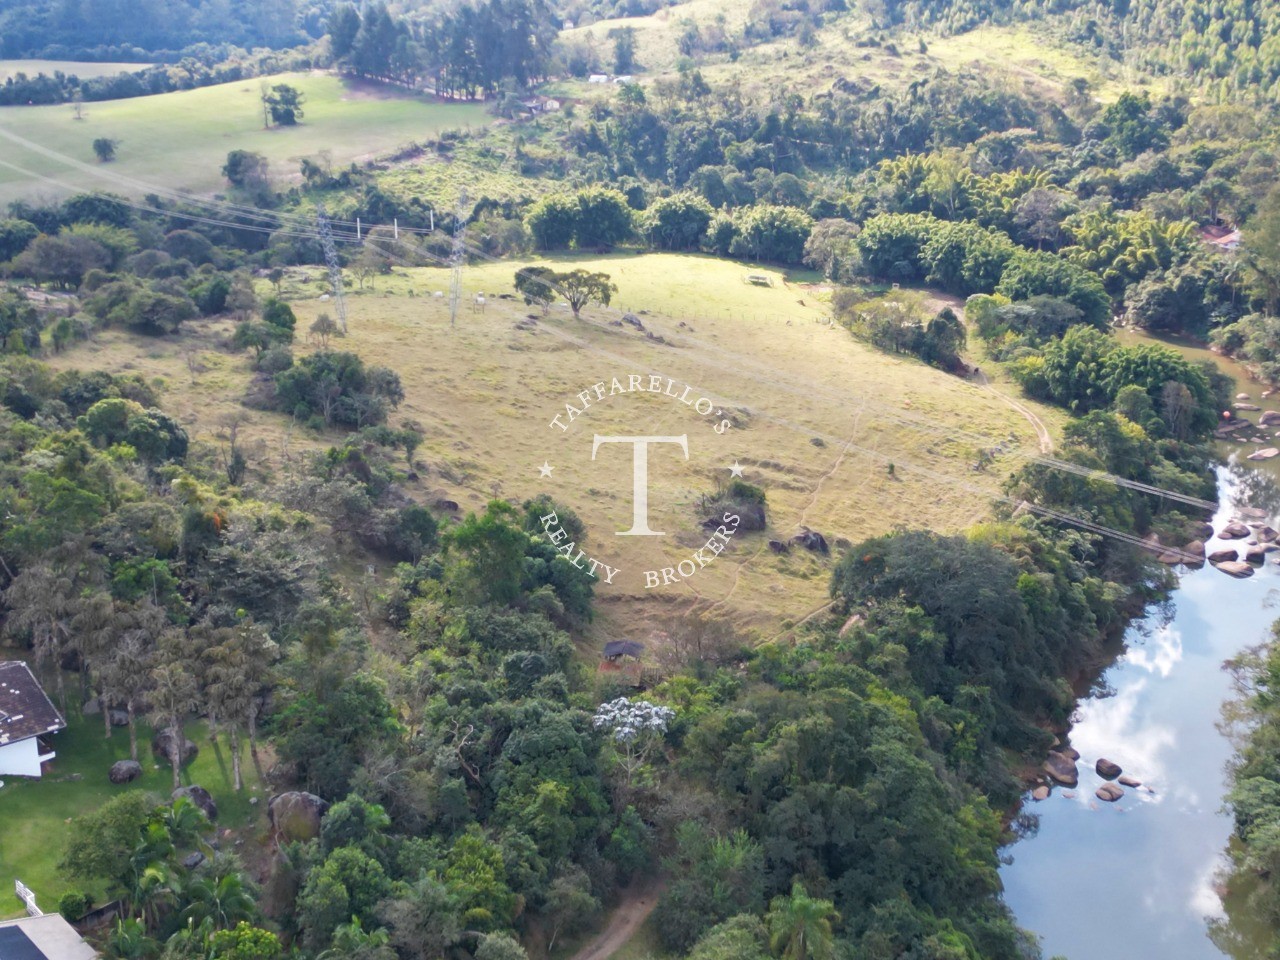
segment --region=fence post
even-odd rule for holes
[[[25,904],[28,915],[32,917],[39,917],[44,915],[42,910],[38,907],[35,894],[19,880],[15,879],[15,891],[17,895]]]

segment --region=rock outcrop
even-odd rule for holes
[[[1075,761],[1061,752],[1055,751],[1050,751],[1043,766],[1044,771],[1056,782],[1064,786],[1073,787],[1078,785],[1078,772]]]
[[[300,791],[290,791],[273,796],[268,802],[268,816],[277,838],[291,840],[309,840],[319,835],[322,818],[329,808],[329,804],[321,798],[313,794]]]

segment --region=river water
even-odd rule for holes
[[[1233,693],[1223,662],[1269,637],[1271,625],[1280,615],[1280,567],[1270,559],[1249,579],[1237,580],[1210,567],[1181,571],[1180,583],[1167,603],[1154,608],[1126,634],[1123,654],[1080,699],[1068,742],[1080,752],[1078,789],[1057,788],[1042,802],[1026,797],[1023,808],[1033,827],[1004,853],[1009,861],[1002,871],[1006,899],[1020,925],[1040,936],[1045,956],[1082,960],[1104,954],[1182,960],[1263,960],[1266,939],[1250,922],[1247,909],[1221,900],[1219,878],[1233,825],[1223,806],[1231,746],[1218,727],[1222,705]],[[1218,531],[1246,505],[1267,510],[1271,526],[1280,528],[1276,460],[1259,466],[1236,455],[1219,472],[1220,507],[1213,524]],[[1093,770],[1099,757],[1110,759],[1143,784],[1113,804],[1098,800],[1093,793],[1103,781]]]
[[[1209,566],[1184,572],[1172,598],[1129,629],[1124,653],[1080,702],[1068,742],[1080,752],[1078,789],[1056,788],[1044,802],[1027,799],[1023,811],[1039,819],[1038,831],[1005,850],[1012,860],[1003,870],[1006,898],[1020,925],[1041,936],[1045,957],[1091,958],[1103,953],[1175,960],[1206,960],[1228,956],[1261,960],[1265,954],[1249,931],[1218,926],[1225,917],[1216,882],[1232,826],[1222,807],[1231,746],[1218,729],[1222,702],[1231,696],[1231,680],[1221,665],[1243,649],[1265,640],[1280,611],[1280,567],[1268,561],[1250,579],[1236,580]],[[1110,759],[1144,784],[1113,804],[1098,800],[1093,793],[1103,781],[1093,770],[1099,757]],[[1213,523],[1218,529],[1236,514],[1243,468],[1220,475],[1221,508]],[[1235,941],[1228,953],[1217,944]]]

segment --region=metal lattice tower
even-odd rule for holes
[[[451,327],[455,326],[461,297],[461,274],[465,256],[465,214],[467,199],[465,191],[460,196],[455,219],[452,247],[450,260],[451,264],[450,308]]]
[[[327,265],[338,317],[338,321],[343,336],[347,335],[347,319],[343,294],[343,283],[340,262],[337,255],[329,221],[323,205],[318,203],[316,207],[317,226]]]

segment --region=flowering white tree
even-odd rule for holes
[[[596,729],[610,731],[618,762],[625,774],[628,786],[632,785],[636,775],[644,765],[650,753],[661,740],[675,716],[673,709],[646,701],[622,697],[600,705],[593,718],[593,725]]]

